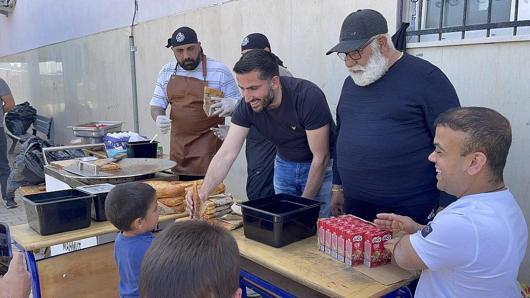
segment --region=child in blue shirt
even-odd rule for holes
[[[106,216],[113,225],[121,231],[116,237],[114,250],[115,260],[118,267],[120,280],[119,285],[120,297],[139,297],[138,284],[142,260],[153,239],[152,231],[156,228],[159,216],[157,202],[154,189],[147,184],[139,182],[132,182],[116,185],[109,193],[106,198],[105,207]]]

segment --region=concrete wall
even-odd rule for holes
[[[519,41],[488,43],[470,43],[462,45],[448,44],[444,46],[430,46],[409,49],[409,53],[422,57],[440,67],[454,84],[463,106],[482,106],[489,107],[498,111],[510,120],[513,132],[513,140],[505,172],[505,182],[516,198],[525,215],[526,221],[530,224],[530,161],[528,153],[530,149],[530,87],[528,79],[528,71],[530,67],[530,41],[520,37]],[[526,253],[526,259],[521,267],[520,278],[528,283],[530,279],[530,245]]]

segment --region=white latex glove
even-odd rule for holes
[[[161,134],[166,134],[169,132],[171,124],[171,121],[167,116],[163,115],[159,115],[156,119],[156,125],[158,129]]]
[[[219,124],[218,127],[215,127],[209,128],[215,133],[213,134],[221,140],[224,141],[224,140],[226,137],[230,126],[229,125]]]
[[[212,116],[218,115],[220,117],[226,117],[231,115],[240,99],[232,98],[227,98],[213,97],[211,98],[214,103],[210,106],[211,112],[212,110]]]

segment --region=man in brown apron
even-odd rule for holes
[[[204,88],[211,79],[207,79],[209,62],[216,63],[215,69],[219,68],[220,63],[212,59],[207,59],[202,50],[201,46],[193,29],[186,27],[181,27],[174,32],[166,47],[171,47],[178,63],[168,64],[174,69],[169,69],[167,64],[161,71],[155,92],[155,96],[151,102],[151,114],[160,132],[167,133],[171,127],[170,147],[170,159],[178,163],[173,170],[179,176],[180,180],[191,180],[203,178],[210,162],[222,143],[210,129],[224,123],[224,118],[216,116],[208,117],[203,109],[203,96]],[[171,107],[170,117],[165,117],[165,108],[153,103],[162,88],[161,96]],[[226,84],[222,82],[216,82],[218,86],[208,86],[217,89]],[[237,88],[232,76],[233,85],[232,90]],[[165,80],[160,77],[165,75],[170,77]],[[224,72],[220,78],[227,77]],[[235,95],[240,95],[237,90]]]

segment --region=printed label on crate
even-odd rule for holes
[[[62,244],[54,245],[50,247],[50,252],[51,256],[61,255],[62,254],[71,252],[83,249],[97,245],[97,237],[90,237],[92,238],[88,238],[76,241],[68,242]]]

